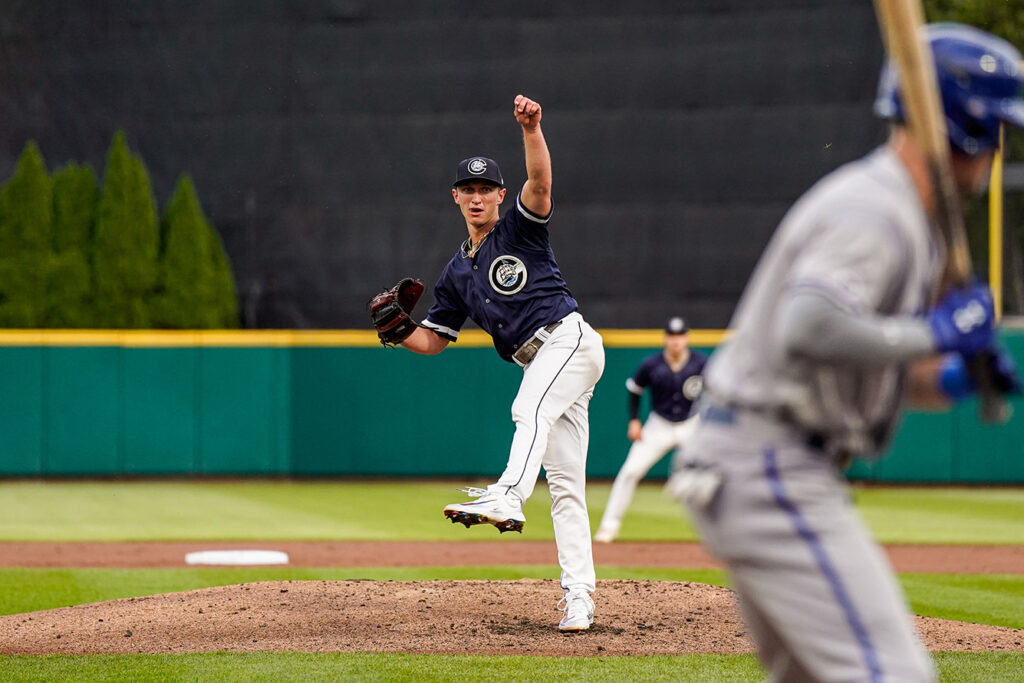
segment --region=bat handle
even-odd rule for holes
[[[1005,424],[1011,416],[1011,409],[1003,394],[995,384],[992,358],[993,354],[989,351],[984,351],[967,358],[968,373],[978,390],[979,406],[979,419],[985,424]]]

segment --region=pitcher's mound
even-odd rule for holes
[[[592,630],[567,636],[556,631],[560,613],[554,608],[562,593],[556,581],[522,580],[509,582],[481,581],[380,582],[374,581],[292,581],[255,583],[128,599],[0,617],[0,654],[29,654],[154,653],[216,651],[341,651],[588,656],[752,652],[732,591],[703,584],[654,581],[600,581],[594,597],[598,609]],[[930,650],[1021,650],[1024,631],[918,617],[918,626]]]

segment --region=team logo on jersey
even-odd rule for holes
[[[703,380],[701,375],[693,375],[686,379],[683,384],[683,393],[686,398],[691,401],[696,400],[699,396],[703,387]]]
[[[527,280],[527,271],[524,262],[513,255],[503,255],[496,258],[492,263],[489,270],[489,278],[492,288],[500,294],[511,295],[516,293],[523,289]]]
[[[480,158],[475,158],[470,161],[467,167],[469,172],[475,175],[479,175],[485,172],[487,168],[486,162]]]

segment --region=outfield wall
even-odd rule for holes
[[[0,476],[249,474],[282,475],[496,476],[503,468],[512,432],[509,411],[521,370],[498,359],[478,330],[438,357],[425,357],[399,350],[382,350],[371,332],[106,333],[7,332],[0,339]],[[850,476],[888,481],[1024,483],[1024,418],[1018,401],[1017,415],[1003,428],[978,425],[974,403],[967,403],[946,414],[910,414],[898,435],[890,458],[874,466],[854,465]],[[653,331],[605,331],[608,365],[592,401],[589,471],[591,477],[614,477],[629,447],[625,436],[627,396],[623,383],[643,357],[657,350],[661,334]],[[1002,333],[1019,363],[1024,362],[1024,331]],[[694,330],[694,344],[709,350],[717,336]],[[652,477],[666,476],[667,458],[652,470]]]

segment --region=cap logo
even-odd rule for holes
[[[467,164],[467,170],[474,175],[479,175],[484,173],[487,169],[487,163],[482,159],[478,158],[474,158]]]
[[[523,289],[527,280],[527,271],[524,262],[513,255],[503,255],[496,258],[492,263],[489,270],[489,280],[493,289],[500,294],[509,295],[515,294]]]
[[[986,53],[980,59],[980,68],[987,73],[995,73],[997,68],[997,62],[994,56]]]
[[[681,334],[686,331],[686,327],[682,318],[677,317],[670,319],[667,325],[667,330],[672,334]]]

